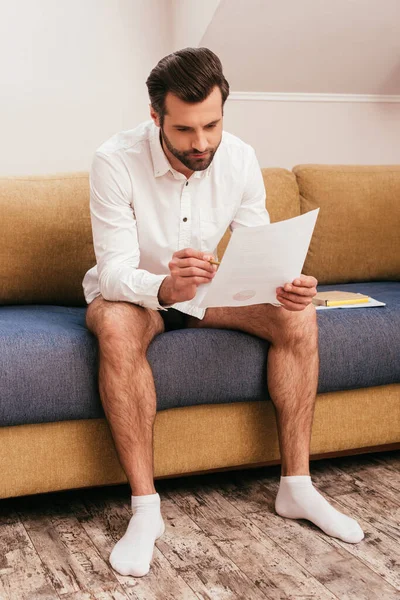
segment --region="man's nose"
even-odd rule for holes
[[[205,137],[198,137],[193,141],[192,146],[193,153],[194,152],[198,151],[197,152],[201,153],[206,151],[208,145],[207,141]]]

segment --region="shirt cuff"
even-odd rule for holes
[[[160,305],[158,298],[158,293],[161,286],[164,280],[168,275],[162,275],[158,276],[154,276],[155,278],[154,287],[150,290],[152,298],[146,299],[146,306],[154,310],[161,310],[165,311],[172,306],[172,304],[166,305]]]

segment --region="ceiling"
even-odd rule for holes
[[[220,57],[232,91],[282,92],[287,93],[400,94],[400,0],[220,0],[198,45],[209,47]]]

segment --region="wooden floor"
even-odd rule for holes
[[[142,578],[123,577],[114,572],[107,562],[111,549],[124,532],[130,517],[130,489],[127,485],[61,492],[12,499],[0,500],[0,600],[45,600],[49,599],[80,600],[124,600],[128,598],[141,600],[244,599],[391,600],[400,597],[400,451],[395,451],[310,462],[313,483],[337,509],[357,519],[366,535],[360,544],[348,544],[326,535],[309,521],[282,518],[275,513],[274,505],[280,474],[280,466],[156,481],[166,528],[165,534],[157,541],[150,573]]]

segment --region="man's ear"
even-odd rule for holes
[[[154,109],[153,108],[151,104],[149,104],[150,110],[150,114],[156,126],[160,127],[160,123],[158,115]]]

